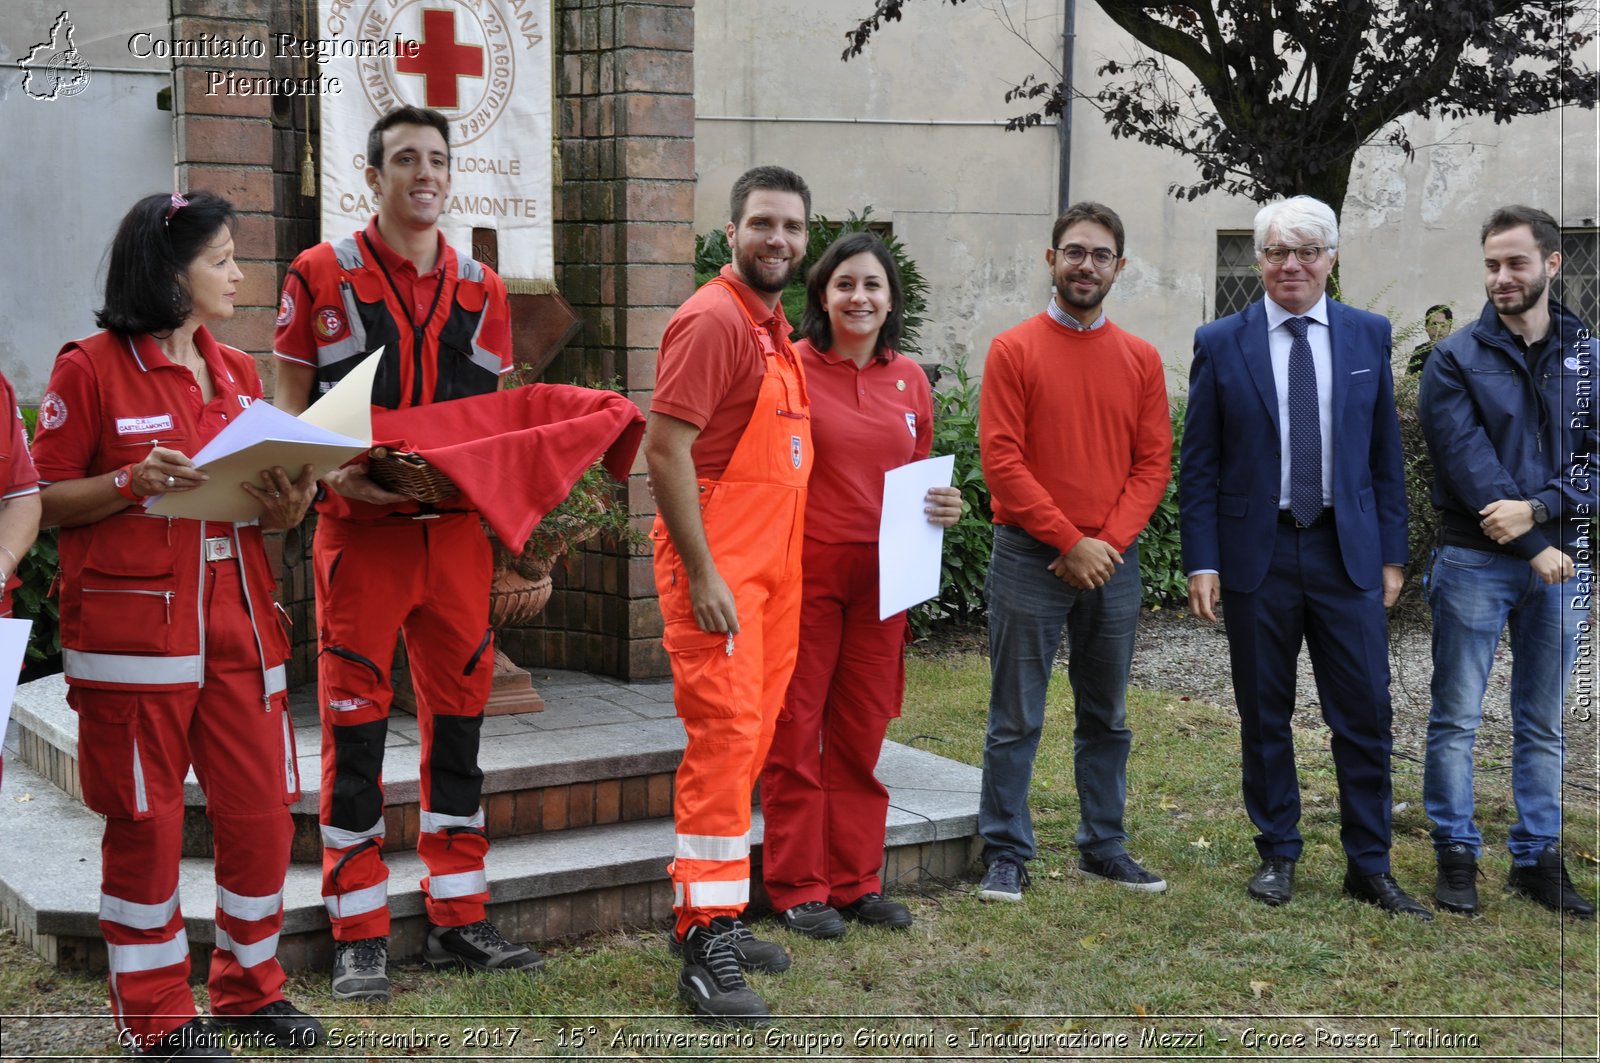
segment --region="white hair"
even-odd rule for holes
[[[1325,203],[1312,197],[1303,195],[1280,200],[1266,205],[1259,210],[1254,220],[1254,244],[1256,253],[1260,255],[1267,244],[1269,235],[1274,229],[1279,240],[1294,238],[1334,249],[1338,247],[1338,222],[1333,210]]]

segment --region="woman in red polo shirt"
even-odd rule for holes
[[[261,533],[298,524],[316,490],[310,465],[293,481],[280,467],[262,472],[260,485],[240,485],[261,504],[260,519],[239,523],[155,516],[141,503],[149,496],[193,490],[207,479],[190,457],[263,394],[252,356],[217,342],[205,326],[230,318],[243,273],[234,261],[233,208],[222,197],[201,193],[145,196],[126,214],[111,245],[99,333],[63,346],[40,409],[34,456],[42,481],[43,523],[60,526],[60,618],[68,702],[78,715],[78,757],[84,802],[105,817],[99,921],[107,946],[111,1007],[121,1043],[143,1059],[230,1058],[211,1027],[197,1018],[189,984],[190,952],[179,895],[185,778],[192,765],[205,795],[215,852],[216,928],[208,979],[211,1009],[219,1025],[249,1034],[251,1044],[309,1047],[322,1038],[321,1025],[285,1000],[277,947],[293,823],[288,808],[300,789],[283,671],[289,645],[273,595],[275,585]]]
[[[853,232],[832,244],[810,272],[798,350],[810,396],[814,463],[806,504],[801,625],[797,661],[760,784],[764,819],[763,878],[771,901],[789,930],[814,938],[838,937],[846,931],[846,921],[905,929],[913,920],[905,905],[884,898],[880,879],[889,793],[873,774],[889,721],[900,714],[908,628],[905,613],[878,619],[878,537],[885,471],[929,456],[932,439],[931,395],[922,368],[893,349],[901,334],[904,311],[901,283],[892,255],[875,234]],[[960,494],[953,486],[930,489],[925,508],[929,521],[948,528],[961,517]]]

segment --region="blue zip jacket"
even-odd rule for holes
[[[1590,533],[1596,514],[1597,437],[1595,362],[1590,329],[1565,307],[1551,299],[1551,335],[1525,356],[1489,301],[1475,324],[1438,342],[1425,367],[1418,396],[1420,424],[1436,474],[1432,487],[1433,504],[1440,513],[1447,541],[1530,559],[1550,545],[1562,549],[1578,563],[1592,562]],[[1481,533],[1479,511],[1498,499],[1537,499],[1548,508],[1551,519],[1502,547]]]

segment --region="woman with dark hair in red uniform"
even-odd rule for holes
[[[889,722],[901,712],[907,621],[903,612],[879,621],[878,539],[884,472],[929,455],[932,441],[931,395],[922,368],[894,350],[904,323],[904,303],[898,270],[882,240],[872,233],[853,233],[832,244],[809,273],[798,351],[810,393],[814,462],[806,504],[801,621],[797,661],[760,783],[764,821],[763,878],[769,897],[789,930],[814,938],[837,937],[846,931],[845,920],[904,929],[913,921],[906,906],[883,897],[880,877],[889,793],[873,774]],[[930,522],[949,528],[961,517],[961,498],[954,486],[930,489],[924,508]]]
[[[19,585],[18,570],[22,558],[33,544],[40,525],[40,506],[37,474],[29,453],[22,417],[12,384],[0,374],[0,619],[13,616],[12,591]],[[10,425],[2,424],[9,417]]]
[[[218,196],[202,193],[145,196],[123,219],[111,247],[100,333],[63,346],[40,410],[34,457],[41,474],[44,524],[61,526],[61,633],[69,702],[79,717],[78,756],[84,803],[105,817],[100,923],[107,944],[111,1009],[123,1044],[144,1058],[232,1058],[215,1029],[198,1019],[189,986],[190,952],[178,890],[186,774],[192,764],[205,795],[215,848],[216,932],[209,972],[210,1007],[218,1023],[268,1045],[307,1047],[322,1039],[322,1027],[283,998],[284,974],[276,955],[293,824],[288,809],[300,792],[282,666],[290,651],[261,534],[300,522],[316,488],[309,465],[292,481],[281,467],[261,472],[261,485],[241,485],[263,508],[257,521],[239,524],[152,516],[139,503],[148,496],[194,489],[208,479],[189,458],[263,393],[251,355],[216,342],[205,323],[228,320],[242,274],[234,259],[232,205]]]

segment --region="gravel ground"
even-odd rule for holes
[[[1234,697],[1225,635],[1220,624],[1210,625],[1173,610],[1143,614],[1131,677],[1134,684],[1204,699],[1230,707]],[[1394,744],[1397,757],[1414,758],[1420,771],[1430,705],[1429,683],[1432,671],[1430,635],[1425,624],[1411,624],[1390,633]],[[1594,794],[1600,765],[1596,757],[1597,730],[1596,713],[1583,708],[1579,691],[1588,689],[1591,711],[1597,669],[1591,652],[1580,661],[1578,678],[1568,694],[1566,784]],[[1485,697],[1477,749],[1477,761],[1509,761],[1511,749],[1509,694],[1511,661],[1508,645],[1502,640]],[[1302,651],[1299,663],[1297,725],[1314,725],[1320,717],[1320,704],[1307,652]]]
[[[1232,707],[1235,701],[1224,626],[1196,620],[1175,609],[1143,612],[1130,678],[1133,685]],[[1430,702],[1429,682],[1432,670],[1429,632],[1425,622],[1412,622],[1391,630],[1390,646],[1395,756],[1415,760],[1415,770],[1420,774]],[[1566,780],[1571,800],[1575,791],[1587,795],[1591,805],[1600,787],[1600,730],[1595,695],[1600,675],[1591,646],[1578,665],[1578,676],[1568,695]],[[1489,682],[1477,746],[1478,762],[1509,763],[1511,750],[1509,701],[1510,652],[1502,641]],[[943,630],[917,646],[931,653],[966,652],[987,653],[986,634],[981,627]],[[1320,724],[1320,704],[1308,656],[1303,650],[1299,662],[1297,727]],[[1586,689],[1589,712],[1583,704]]]

